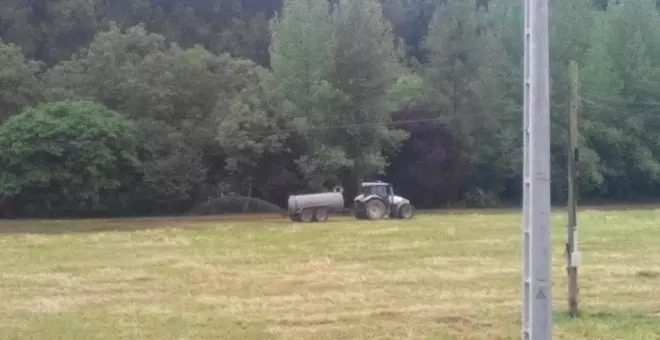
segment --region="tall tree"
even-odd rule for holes
[[[559,0],[552,2],[551,9],[553,14],[550,19],[550,47],[552,52],[550,58],[551,90],[551,136],[551,158],[552,187],[553,199],[564,201],[567,194],[567,162],[566,151],[568,147],[567,120],[567,115],[570,92],[568,66],[571,61],[576,61],[579,65],[583,65],[586,51],[589,46],[589,32],[592,24],[593,12],[589,3],[582,1]]]
[[[384,18],[381,7],[377,2],[369,0],[343,0],[336,10],[335,33],[336,37],[335,56],[335,70],[332,82],[335,88],[343,94],[334,116],[341,117],[338,122],[354,126],[338,131],[332,131],[328,138],[340,144],[352,162],[351,168],[346,172],[353,183],[357,183],[383,171],[387,164],[385,154],[389,151],[398,149],[399,145],[407,136],[404,132],[390,126],[393,109],[390,98],[390,94],[398,78],[404,75],[400,62],[403,56],[396,43],[390,23]]]
[[[480,30],[477,38],[478,48],[476,55],[478,66],[474,88],[477,94],[478,113],[471,117],[473,123],[478,121],[470,136],[473,151],[469,151],[472,157],[471,164],[475,169],[472,184],[478,188],[495,197],[500,197],[509,181],[520,174],[522,167],[521,141],[516,118],[520,111],[510,93],[510,89],[515,82],[512,64],[499,38],[499,27],[487,26]]]
[[[657,46],[660,25],[657,24],[658,14],[655,9],[655,0],[623,1],[618,4],[611,4],[606,12],[599,14],[602,19],[595,29],[592,49],[590,50],[591,64],[585,69],[585,105],[591,121],[587,132],[589,141],[601,158],[604,180],[600,190],[620,199],[637,198],[652,195],[657,191],[660,178],[660,164],[657,160],[660,153],[657,133],[660,122],[657,117],[660,109],[655,101],[659,95],[655,85],[660,83],[660,74],[657,69],[660,64]]]
[[[515,168],[521,155],[515,153],[515,142],[512,112],[514,106],[509,94],[508,88],[513,79],[510,73],[511,65],[495,28],[490,25],[480,10],[476,10],[473,3],[455,0],[448,0],[436,8],[425,44],[428,51],[428,62],[424,68],[424,75],[428,85],[435,90],[432,104],[437,112],[441,112],[448,122],[449,128],[460,150],[458,158],[452,161],[455,171],[463,175],[454,189],[457,196],[469,186],[476,187],[499,194],[502,190],[507,177],[515,175]]]
[[[335,143],[327,143],[329,136],[336,132],[325,129],[331,125],[338,125],[342,123],[337,115],[336,102],[340,99],[341,93],[333,88],[331,81],[335,70],[335,58],[336,44],[334,19],[330,14],[328,2],[315,0],[287,0],[284,5],[282,16],[275,19],[272,25],[271,60],[272,76],[268,82],[270,90],[281,104],[285,113],[306,143],[306,153],[296,162],[312,188],[320,189],[330,182],[338,183],[338,171],[351,163],[344,150]]]
[[[611,181],[606,181],[622,171],[624,164],[620,161],[621,152],[618,147],[624,133],[619,124],[614,123],[619,112],[611,110],[609,106],[612,102],[620,104],[622,100],[621,93],[623,86],[623,81],[613,56],[610,52],[611,44],[611,13],[601,13],[596,16],[590,33],[590,45],[585,56],[586,61],[580,77],[581,83],[580,92],[581,96],[580,109],[581,154],[579,167],[580,171],[580,188],[586,197],[606,194]],[[608,100],[608,105],[601,102],[602,97]]]
[[[267,186],[268,180],[273,174],[267,172],[272,169],[268,161],[273,161],[271,155],[283,155],[288,156],[285,145],[288,135],[287,131],[281,131],[286,125],[282,116],[275,102],[264,89],[259,79],[259,74],[267,74],[268,71],[257,67],[250,62],[246,62],[246,76],[252,80],[233,97],[220,97],[215,107],[214,112],[218,121],[218,134],[217,138],[226,156],[226,167],[236,183],[241,183],[240,190],[246,197],[251,198],[259,189]]]
[[[26,107],[35,103],[41,99],[42,92],[37,78],[37,74],[41,69],[41,64],[33,61],[26,60],[20,49],[16,45],[10,44],[5,44],[0,40],[0,123],[13,115],[17,114]]]
[[[306,153],[299,161],[300,167],[313,187],[320,187],[332,182],[343,182],[356,190],[355,183],[382,171],[386,164],[383,152],[387,149],[394,149],[404,136],[401,132],[387,128],[392,112],[388,97],[390,89],[400,74],[399,53],[389,22],[383,17],[382,9],[377,2],[345,0],[332,9],[324,1],[286,1],[283,16],[273,25],[272,59],[273,77],[272,82],[274,90],[292,118],[297,124],[296,128],[307,143]]]

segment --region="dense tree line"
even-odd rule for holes
[[[193,211],[218,212],[229,209],[227,197],[255,197],[282,205],[290,193],[321,190],[342,184],[352,196],[361,180],[382,179],[392,182],[399,193],[412,199],[419,208],[458,205],[487,206],[519,201],[521,195],[523,6],[520,0],[152,0],[136,1],[114,0],[0,0],[0,216],[27,216],[177,214]],[[660,192],[660,26],[656,0],[552,0],[551,9],[552,188],[554,201],[566,199],[566,113],[569,101],[568,63],[576,60],[580,70],[580,190],[582,198],[620,200],[655,199]],[[232,209],[245,209],[244,200]]]

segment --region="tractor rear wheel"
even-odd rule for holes
[[[414,210],[411,204],[406,203],[399,206],[397,214],[399,219],[409,219],[413,217],[414,211]]]
[[[301,222],[308,223],[313,222],[314,218],[314,211],[311,209],[303,209],[300,213],[300,220]]]
[[[326,209],[320,208],[321,209],[316,209],[314,213],[314,221],[323,222],[327,221],[328,217],[328,214]]]
[[[381,200],[377,199],[374,199],[366,203],[366,215],[369,220],[376,220],[383,219],[387,213],[385,204]]]

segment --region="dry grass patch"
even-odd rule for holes
[[[0,264],[0,339],[490,339],[516,339],[520,333],[520,216],[515,213],[473,213],[421,215],[414,220],[370,222],[337,217],[323,224],[295,225],[281,218],[223,219],[36,221],[0,223],[0,250],[3,260]],[[580,239],[585,263],[580,272],[583,318],[570,321],[565,315],[566,286],[563,251],[565,217],[558,213],[553,218],[553,291],[556,339],[660,339],[660,262],[660,229],[655,226],[660,211],[647,209],[626,211],[585,211],[580,213]]]

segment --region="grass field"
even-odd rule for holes
[[[0,222],[0,339],[420,339],[520,339],[520,218],[518,213],[505,212],[495,213],[464,212],[421,215],[410,221],[361,222],[341,217],[322,224],[294,224],[282,218],[173,220],[109,220]],[[583,259],[580,276],[582,318],[574,322],[566,317],[566,280],[564,255],[565,219],[563,212],[553,215],[554,339],[660,339],[660,210],[645,209],[625,211],[584,211],[579,214],[581,247]]]

